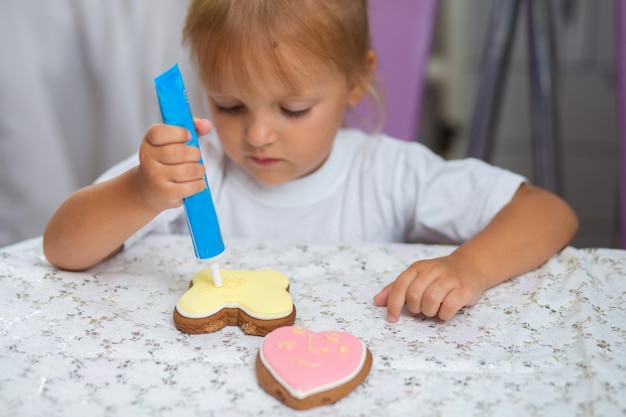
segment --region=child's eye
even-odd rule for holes
[[[310,109],[296,110],[291,110],[283,108],[281,108],[281,110],[286,117],[291,118],[297,118],[301,117],[305,115],[309,112]]]
[[[217,110],[221,113],[228,114],[236,114],[240,113],[244,110],[244,106],[243,105],[225,106],[216,105]]]

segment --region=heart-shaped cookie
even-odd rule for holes
[[[286,326],[274,330],[265,337],[260,348],[256,363],[256,369],[260,384],[268,393],[292,408],[304,409],[333,403],[346,395],[353,390],[365,379],[371,368],[372,362],[371,352],[357,336],[341,331],[332,331],[314,332],[303,327]]]

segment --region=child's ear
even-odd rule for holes
[[[376,53],[372,50],[367,51],[366,61],[367,69],[361,78],[351,80],[351,83],[348,98],[348,103],[351,107],[357,105],[361,100],[368,90],[372,80],[376,63]]]

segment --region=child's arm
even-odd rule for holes
[[[199,149],[185,144],[189,137],[189,132],[180,127],[158,124],[148,130],[141,144],[139,154],[140,164],[117,177],[105,182],[88,186],[72,194],[59,208],[50,219],[43,236],[43,250],[49,262],[62,269],[75,270],[87,269],[119,250],[125,240],[164,210],[180,206],[183,198],[198,192],[205,188],[204,166],[198,163],[201,157]],[[207,119],[197,119],[195,125],[199,135],[206,134],[212,127]]]
[[[576,215],[566,202],[551,193],[525,183],[518,190],[511,201],[499,212],[484,230],[460,246],[450,255],[439,258],[415,262],[373,298],[376,305],[387,306],[387,317],[390,322],[397,322],[404,304],[411,313],[421,313],[430,317],[438,316],[443,320],[449,320],[464,306],[471,306],[479,300],[485,290],[510,278],[536,268],[569,243],[577,231],[578,223]]]

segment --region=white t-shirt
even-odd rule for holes
[[[521,176],[475,159],[446,161],[421,144],[405,142],[382,135],[370,135],[355,129],[343,129],[338,132],[331,154],[323,166],[308,176],[278,185],[263,185],[224,156],[216,134],[212,132],[200,140],[207,178],[224,237],[242,237],[275,240],[334,242],[342,241],[460,243],[472,237],[486,226],[501,208],[509,202],[518,188],[526,180]],[[134,241],[149,232],[172,233],[188,233],[183,207],[163,212],[130,239]],[[135,155],[105,173],[99,181],[118,175],[139,162]]]

